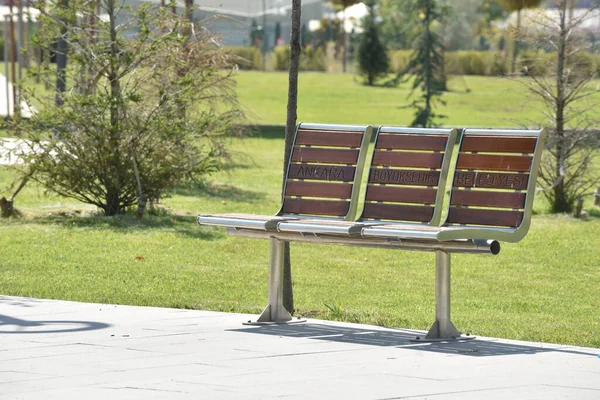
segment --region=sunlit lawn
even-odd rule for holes
[[[181,187],[161,203],[166,209],[137,222],[131,214],[110,218],[94,215],[94,209],[64,198],[44,195],[36,185],[29,185],[15,201],[24,218],[0,221],[0,294],[96,302],[190,308],[258,313],[266,303],[268,272],[268,241],[227,237],[222,229],[197,227],[194,216],[204,212],[244,212],[274,214],[280,201],[283,142],[280,128],[269,134],[230,142],[235,156],[229,167],[210,177],[205,187]],[[565,215],[548,215],[543,197],[538,195],[530,234],[519,244],[503,244],[500,255],[453,255],[453,320],[460,330],[478,335],[600,347],[600,246],[600,210],[587,201],[588,218],[581,221]],[[427,329],[434,320],[434,256],[430,253],[345,247],[292,244],[295,303],[299,315],[333,319],[326,305],[342,310],[334,317],[346,320],[397,327]],[[405,89],[369,89],[353,83],[351,76],[302,74],[299,119],[312,122],[406,124],[412,111],[399,109]],[[501,109],[513,116],[530,115],[513,96],[517,95],[502,87],[509,81],[472,78],[468,80],[472,93],[450,93],[447,98],[459,100],[450,121],[458,126],[502,126]],[[286,78],[284,74],[243,73],[239,79],[241,100],[256,113],[257,122],[273,124],[285,121]],[[0,168],[0,196],[5,194],[14,174]],[[342,93],[332,93],[329,80],[344,88]],[[313,79],[312,93],[307,93],[306,86]]]

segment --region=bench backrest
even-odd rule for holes
[[[297,127],[283,192],[282,207],[277,215],[292,216],[313,216],[327,218],[350,220],[355,218],[362,175],[372,131],[371,126],[357,126],[323,125],[300,123]]]
[[[466,129],[463,133],[461,140],[453,178],[450,199],[450,205],[445,225],[476,226],[494,227],[511,233],[510,241],[518,241],[525,235],[529,227],[538,172],[545,136],[544,130],[538,131],[529,130],[525,131],[480,130]]]
[[[359,220],[397,221],[436,225],[440,223],[443,198],[453,148],[455,144],[457,131],[453,129],[426,129],[382,126],[377,131],[363,210]]]

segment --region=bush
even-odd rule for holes
[[[236,57],[236,62],[240,70],[262,70],[262,56],[261,52],[258,48],[251,46],[232,46],[224,48],[226,52]]]
[[[274,49],[273,53],[274,69],[278,71],[285,71],[289,70],[289,64],[290,50],[288,46],[279,46]]]
[[[549,62],[553,56],[551,54],[545,53],[542,51],[523,51],[520,55],[519,62],[519,66],[520,70],[523,75],[534,76],[540,76],[544,75],[548,73],[549,66]]]
[[[493,63],[491,73],[493,75],[505,76],[509,71],[509,61],[507,57],[501,53],[495,53],[493,57]]]
[[[387,54],[390,61],[390,71],[395,74],[397,74],[405,70],[410,60],[411,54],[412,56],[412,51],[408,50],[397,50],[395,51],[391,51]]]
[[[309,45],[302,49],[299,68],[300,71],[314,71],[323,72],[327,70],[326,58],[324,50],[321,47],[316,49]],[[289,70],[289,66],[290,50],[288,46],[280,46],[275,48],[273,53],[274,69],[278,71],[285,71]]]

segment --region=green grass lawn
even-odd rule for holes
[[[412,102],[407,97],[410,92],[410,83],[404,83],[397,88],[369,87],[360,84],[354,76],[346,74],[301,73],[299,77],[298,121],[345,124],[398,125],[405,126],[413,120],[414,109],[407,106]],[[544,122],[539,107],[528,96],[522,80],[473,76],[452,77],[449,82],[450,92],[443,94],[442,99],[448,104],[436,106],[435,112],[448,117],[440,121],[441,125],[457,127],[526,127],[535,128]],[[284,124],[286,116],[287,82],[288,78],[286,73],[267,73],[243,71],[237,79],[240,99],[254,117],[253,121],[258,124]],[[595,108],[596,117],[600,117],[600,109]],[[600,93],[594,98],[600,101]],[[600,81],[596,81],[592,85],[598,85]],[[467,86],[471,92],[466,91]]]
[[[112,218],[93,215],[94,209],[56,196],[47,197],[39,188],[31,184],[17,197],[16,206],[25,214],[22,219],[0,220],[0,294],[83,301],[259,313],[266,304],[268,276],[268,241],[226,237],[223,229],[196,226],[195,215],[205,212],[244,212],[274,214],[279,207],[283,148],[281,129],[275,128],[258,136],[230,142],[236,158],[228,168],[210,177],[205,187],[180,187],[162,202],[167,211],[136,221],[130,214]],[[585,203],[590,216],[585,220],[545,213],[547,206],[542,196],[537,197],[531,231],[521,243],[503,245],[500,255],[453,255],[453,320],[460,330],[478,335],[600,347],[600,217],[600,210]],[[301,244],[293,243],[292,248],[295,300],[298,315],[427,330],[434,318],[434,255],[430,253]],[[239,77],[242,100],[266,123],[282,123],[285,115],[285,74],[244,73]],[[366,114],[372,105],[368,101],[344,99],[344,105],[352,105],[352,111],[332,101],[333,95],[315,81],[314,87],[323,98],[320,104],[307,104],[311,97],[301,100],[299,119],[314,122],[380,123],[403,123],[400,117],[385,119],[381,114]],[[304,85],[310,79],[339,81],[348,92],[368,93],[348,76],[304,74],[300,77]],[[13,173],[0,168],[0,195],[6,194]],[[260,79],[274,91],[273,98],[267,89],[255,94],[257,101],[250,101],[250,85],[259,89]],[[375,88],[394,105],[394,90]],[[487,125],[482,123],[456,120],[455,124]],[[375,94],[372,101],[384,101]],[[495,96],[488,94],[488,105]],[[488,118],[498,113],[487,111]]]

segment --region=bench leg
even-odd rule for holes
[[[474,339],[474,337],[468,336],[462,336],[451,321],[451,254],[440,250],[436,250],[436,270],[435,285],[436,295],[436,320],[426,335],[424,339],[417,338],[418,341],[438,341],[465,340]]]
[[[270,266],[269,285],[268,304],[263,311],[256,322],[249,321],[244,325],[258,325],[280,323],[305,322],[304,320],[296,320],[292,321],[292,317],[283,304],[283,278],[284,256],[284,246],[285,242],[271,237],[270,242]]]

